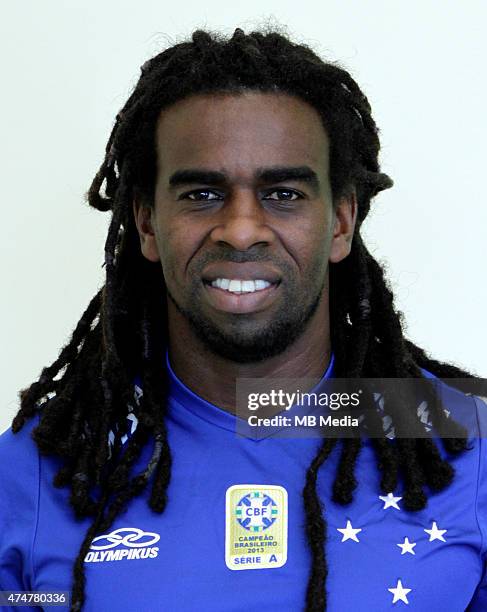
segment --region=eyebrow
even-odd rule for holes
[[[258,168],[254,174],[254,179],[260,182],[267,183],[279,183],[289,181],[298,181],[308,183],[317,193],[320,185],[317,174],[308,166],[288,167],[284,166],[280,167]],[[169,181],[170,187],[193,184],[217,185],[224,185],[230,183],[227,176],[224,172],[202,169],[182,169],[175,172],[170,176]]]

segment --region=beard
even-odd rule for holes
[[[257,325],[252,314],[228,314],[225,326],[219,325],[204,313],[200,306],[198,291],[201,287],[192,290],[187,303],[192,305],[190,309],[177,302],[166,286],[167,295],[177,309],[188,321],[195,334],[210,351],[228,360],[242,364],[259,362],[282,353],[302,334],[322,300],[325,278],[321,283],[312,287],[299,288],[294,284],[283,287],[283,295],[277,312],[270,321],[264,321]]]

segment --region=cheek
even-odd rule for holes
[[[332,229],[329,224],[329,220],[324,215],[308,220],[300,220],[293,224],[292,230],[285,235],[281,233],[281,238],[285,247],[294,259],[298,265],[302,274],[310,273],[314,276],[319,275],[326,269],[331,246]],[[317,279],[313,278],[306,278],[305,281],[313,283]]]
[[[199,233],[195,231],[194,226],[183,219],[176,222],[169,222],[158,234],[159,251],[161,254],[161,262],[163,269],[164,275],[169,284],[181,284],[188,263],[197,249],[200,242]]]

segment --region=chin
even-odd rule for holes
[[[255,329],[250,333],[245,333],[237,329],[224,329],[210,325],[198,325],[194,330],[204,345],[214,353],[226,359],[239,363],[256,363],[280,354],[290,346],[300,334],[299,328],[283,329],[278,329],[268,326],[257,331]]]

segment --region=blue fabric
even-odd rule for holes
[[[303,611],[311,559],[305,536],[305,519],[302,496],[306,469],[316,452],[319,439],[248,439],[235,436],[235,417],[200,398],[176,378],[169,365],[170,393],[167,422],[173,464],[166,511],[161,515],[152,512],[147,506],[148,490],[134,500],[97,543],[104,550],[91,551],[91,561],[86,561],[86,611],[186,611],[237,612],[260,610],[285,612]],[[451,460],[457,475],[448,490],[431,495],[427,507],[419,512],[405,511],[399,498],[389,504],[380,499],[379,476],[372,447],[367,441],[357,461],[356,476],[359,483],[353,503],[344,507],[331,501],[331,489],[339,452],[338,444],[319,474],[318,489],[327,523],[328,609],[334,612],[393,610],[408,607],[417,611],[487,611],[486,545],[487,541],[487,471],[486,467],[487,403],[441,384],[442,398],[452,417],[464,424],[472,435],[469,451]],[[0,437],[0,590],[71,590],[72,566],[90,521],[76,521],[68,502],[68,490],[53,488],[52,480],[61,463],[56,459],[40,456],[30,434],[38,421],[37,417],[14,436],[9,430]],[[233,484],[282,485],[288,492],[288,561],[280,568],[233,571],[225,565],[225,492]],[[151,456],[152,445],[146,446],[137,467],[141,470]],[[339,529],[345,529],[349,520],[357,536],[346,538]],[[435,529],[442,536],[432,540],[427,530]],[[332,376],[331,363],[322,380]],[[393,495],[400,498],[402,482]],[[134,430],[137,420],[131,415],[131,426]],[[395,593],[404,593],[394,604]]]

